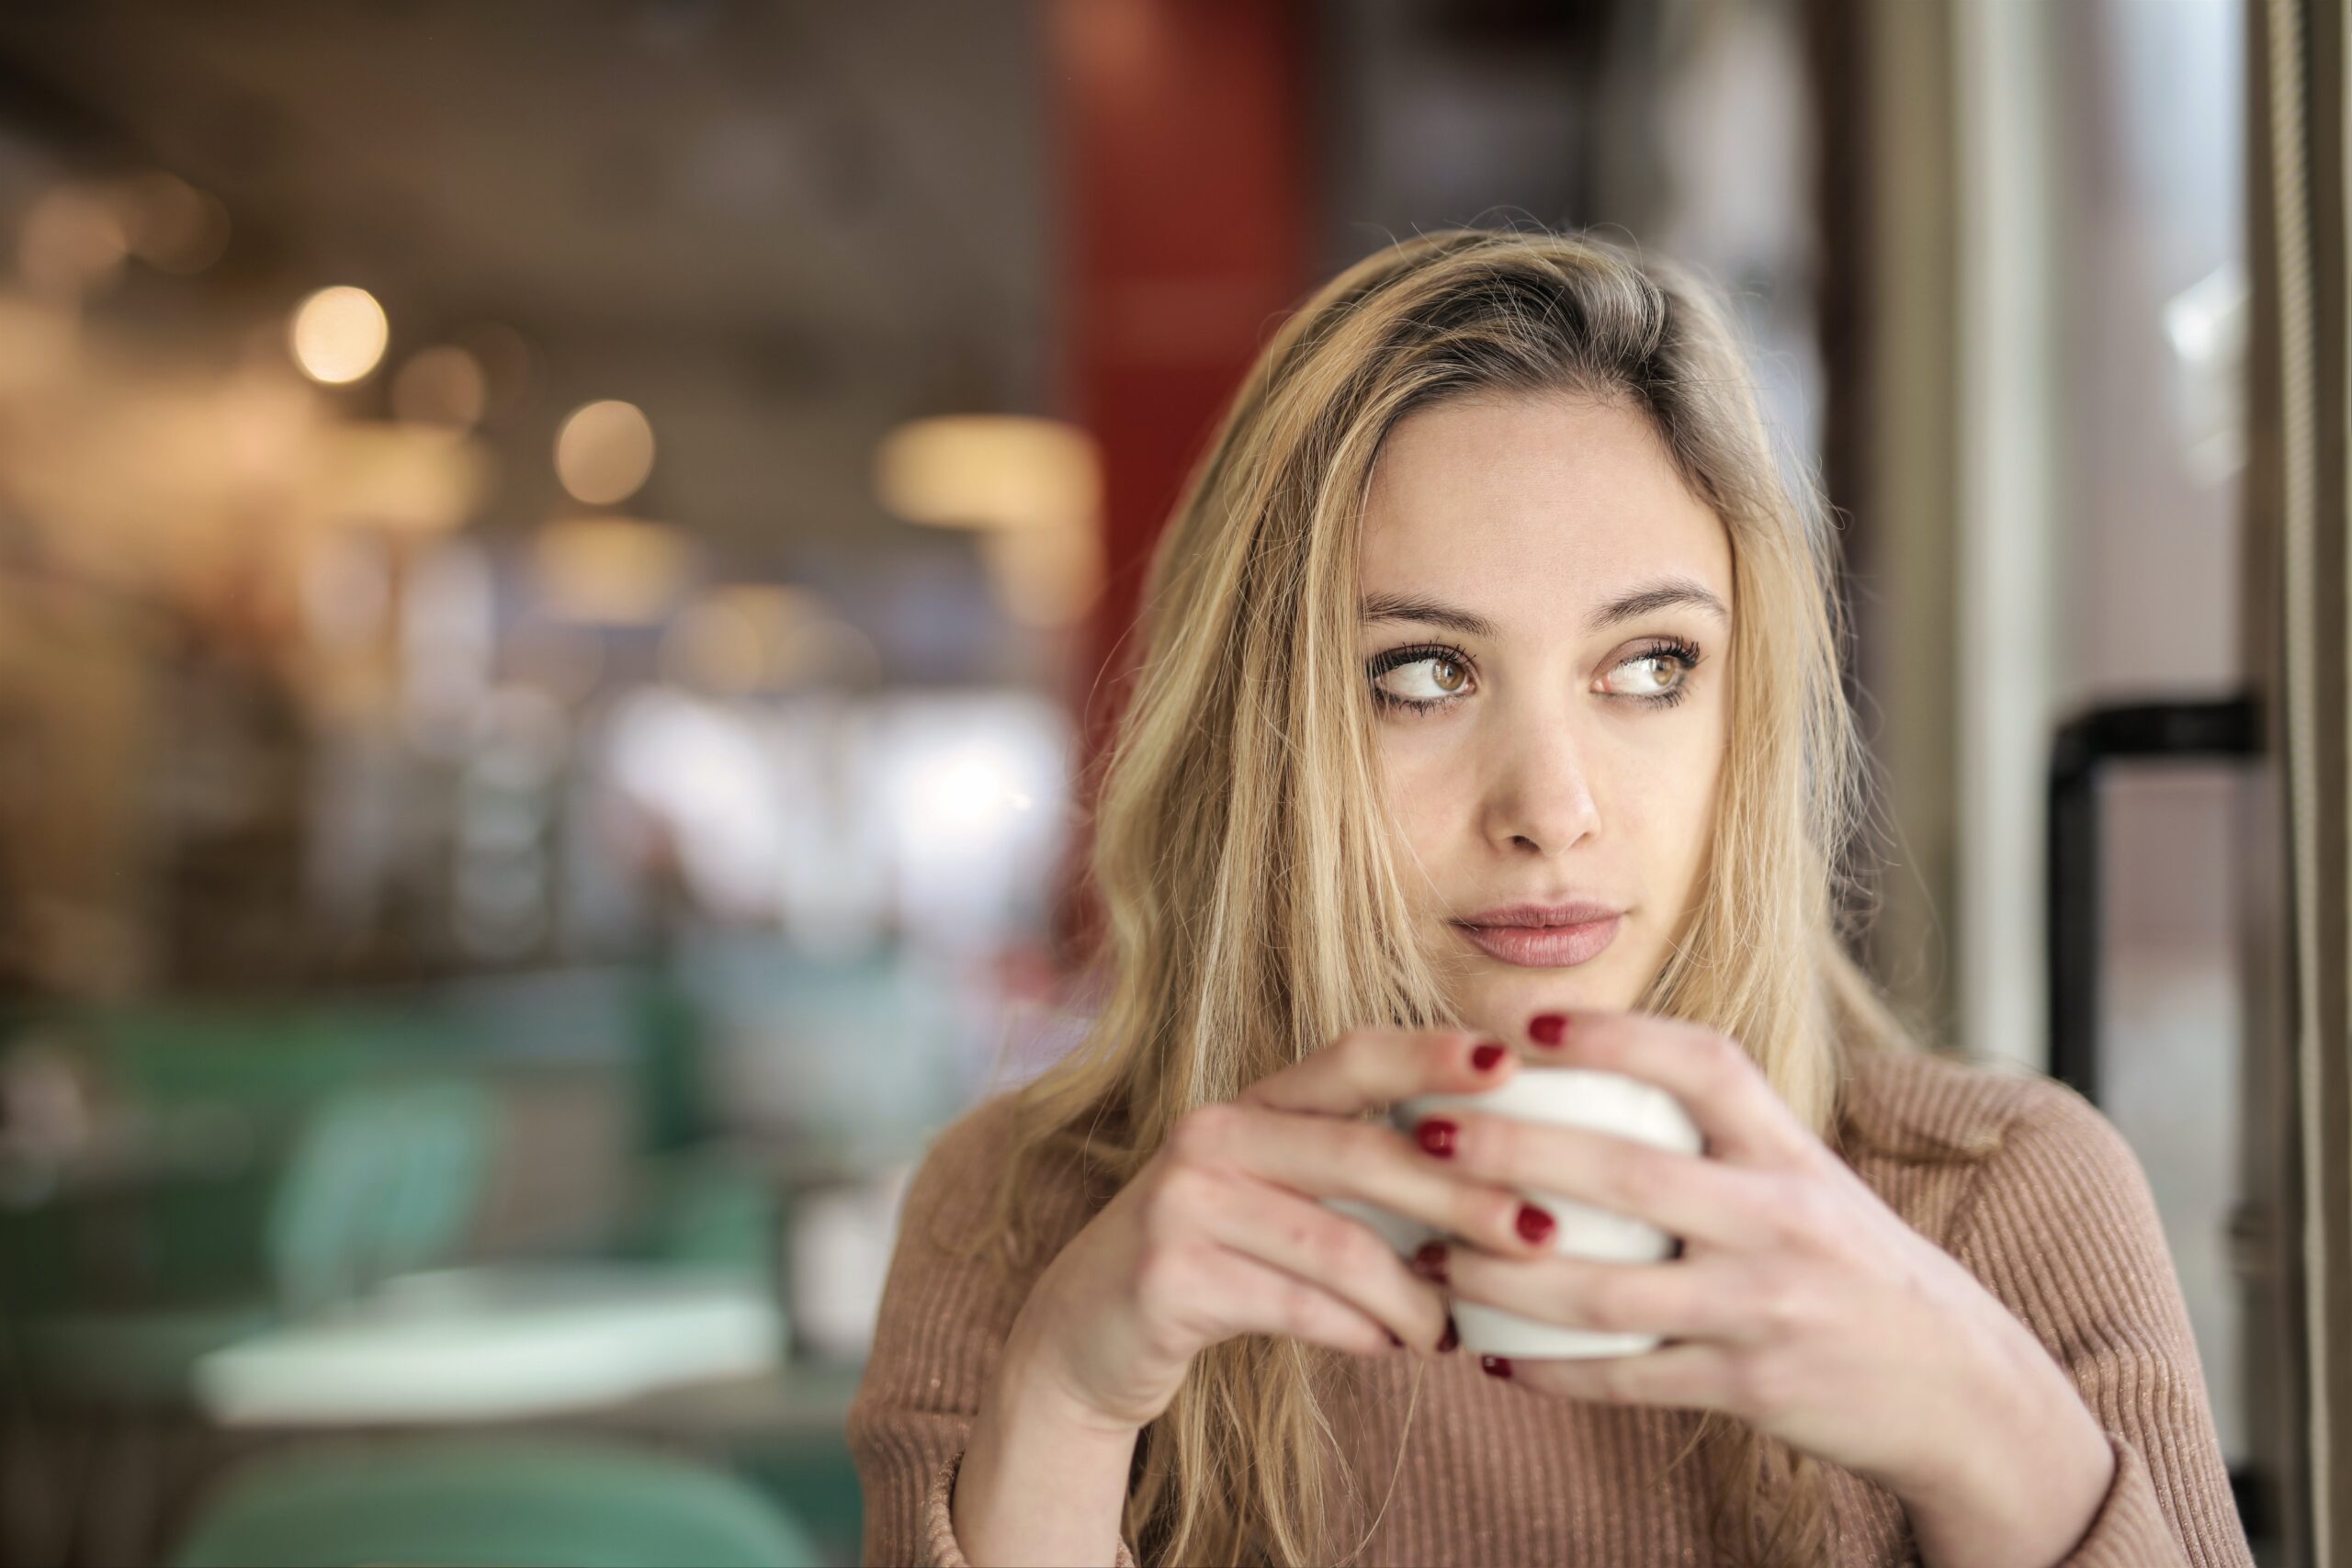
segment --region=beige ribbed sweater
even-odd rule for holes
[[[2115,1480],[2067,1568],[2250,1567],[2183,1299],[2142,1168],[2112,1125],[2080,1095],[2047,1077],[2008,1075],[1909,1052],[1861,1056],[1849,1083],[1849,1116],[1878,1144],[1905,1147],[1906,1130],[1963,1137],[2000,1131],[2000,1146],[1983,1162],[1953,1166],[1858,1151],[1855,1169],[1907,1223],[1951,1253],[2035,1332],[2074,1379],[2116,1449]],[[1354,1359],[1363,1375],[1329,1393],[1327,1407],[1357,1489],[1370,1500],[1342,1539],[1370,1539],[1356,1562],[1366,1564],[1574,1564],[1626,1568],[1707,1562],[1705,1469],[1694,1456],[1657,1482],[1699,1418],[1697,1412],[1574,1403],[1483,1375],[1472,1356]],[[865,1562],[963,1566],[947,1501],[986,1376],[1035,1275],[1001,1282],[983,1263],[956,1260],[935,1240],[970,1232],[1008,1145],[1007,1100],[999,1096],[967,1113],[940,1136],[910,1187],[873,1349],[847,1427],[865,1500]],[[1916,1562],[1901,1506],[1890,1493],[1844,1470],[1826,1466],[1838,1567]],[[1091,1213],[1075,1180],[1054,1211],[1055,1235],[1066,1240]],[[1423,1380],[1408,1435],[1404,1421],[1417,1372]]]

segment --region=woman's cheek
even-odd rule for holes
[[[1391,720],[1381,743],[1393,795],[1405,809],[1423,801],[1425,787],[1452,778],[1454,794],[1460,793],[1465,772],[1459,764],[1460,742],[1435,732],[1444,727],[1424,721],[1417,728],[1410,717]]]
[[[1460,792],[1434,787],[1445,778],[1442,761],[1428,754],[1427,746],[1417,747],[1407,740],[1393,735],[1384,737],[1382,751],[1386,787],[1396,829],[1418,857],[1426,859],[1442,836],[1444,815]]]

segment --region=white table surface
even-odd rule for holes
[[[202,1358],[195,1372],[198,1397],[213,1418],[225,1426],[341,1426],[509,1420],[598,1409],[673,1387],[772,1371],[781,1364],[786,1337],[783,1310],[759,1281],[733,1275],[611,1264],[537,1264],[443,1270],[401,1278],[330,1314],[265,1333]]]

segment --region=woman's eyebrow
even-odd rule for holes
[[[1687,604],[1728,622],[1728,612],[1715,594],[1690,578],[1672,577],[1658,580],[1621,594],[1599,607],[1588,620],[1587,630],[1595,631],[1666,608]],[[1497,630],[1492,622],[1471,612],[1418,594],[1380,592],[1366,595],[1360,604],[1361,620],[1367,625],[1385,621],[1409,621],[1441,626],[1472,637],[1492,637]]]
[[[1691,579],[1681,577],[1663,578],[1618,596],[1599,608],[1588,622],[1588,629],[1596,631],[1616,624],[1669,607],[1687,604],[1728,623],[1729,614],[1723,603],[1710,591]]]
[[[1361,619],[1365,625],[1385,621],[1410,621],[1442,626],[1473,637],[1493,637],[1496,629],[1491,622],[1472,613],[1420,595],[1380,592],[1366,595],[1361,603]]]

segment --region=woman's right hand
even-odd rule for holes
[[[1240,1334],[1285,1336],[1358,1354],[1435,1351],[1448,1328],[1447,1306],[1437,1284],[1417,1274],[1372,1227],[1317,1201],[1329,1197],[1360,1200],[1511,1258],[1544,1254],[1515,1228],[1522,1200],[1512,1190],[1455,1177],[1404,1134],[1362,1114],[1422,1093],[1475,1093],[1509,1080],[1519,1061],[1502,1043],[1469,1031],[1352,1030],[1233,1100],[1187,1112],[1159,1153],[1069,1241],[1039,1277],[1010,1332],[1006,1360],[1055,1385],[1061,1404],[1107,1432],[1138,1432],[1168,1406],[1198,1350]]]

